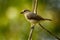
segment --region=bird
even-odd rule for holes
[[[40,22],[41,21],[48,20],[49,21],[53,21],[51,19],[47,19],[42,17],[37,14],[34,13],[27,9],[24,10],[20,13],[23,14],[27,21],[28,21],[33,25],[34,25]]]

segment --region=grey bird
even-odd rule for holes
[[[34,25],[40,21],[48,20],[49,21],[53,21],[50,19],[46,19],[34,13],[29,10],[25,10],[27,9],[24,10],[20,13],[23,14],[25,16],[26,20],[30,22],[30,23]]]

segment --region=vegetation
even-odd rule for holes
[[[28,9],[32,11],[32,0],[0,0],[0,40],[27,40],[29,35],[30,29],[30,23],[27,21],[26,20],[23,15],[20,14],[21,11],[25,9]],[[53,33],[57,35],[58,36],[60,36],[60,0],[38,0],[39,4],[38,2],[38,15],[40,15],[45,18],[48,18],[54,20],[52,22],[46,21],[42,21],[41,23],[42,25]],[[57,38],[55,38],[44,30],[38,25],[36,25],[34,30],[33,37],[32,39],[35,40],[54,40]]]

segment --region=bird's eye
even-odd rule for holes
[[[24,12],[26,12],[25,10]]]

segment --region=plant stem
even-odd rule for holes
[[[38,4],[38,0],[33,0],[32,7],[33,5],[32,9],[33,11],[32,12],[37,14],[37,9],[38,5],[36,4]],[[32,36],[34,29],[34,24],[31,28],[28,40],[32,40]]]
[[[38,0],[33,0],[33,5],[32,6],[33,12],[37,14],[38,2]]]
[[[34,24],[31,28],[28,40],[32,40],[32,36],[34,29]]]
[[[59,37],[48,30],[39,23],[39,24],[41,27],[43,29],[53,36],[57,39],[60,40],[60,38]]]

